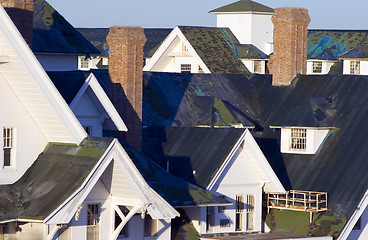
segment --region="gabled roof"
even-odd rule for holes
[[[308,30],[307,53],[307,59],[337,60],[347,52],[353,49],[361,49],[359,52],[355,51],[351,52],[348,56],[353,58],[362,56],[362,49],[366,55],[366,50],[364,46],[368,45],[368,30]]]
[[[179,28],[206,66],[213,73],[243,73],[248,74],[249,72],[239,59],[239,54],[237,48],[240,44],[229,28],[206,27],[202,27],[180,26]]]
[[[211,206],[228,205],[232,204],[226,200],[215,195],[205,189],[192,184],[174,175],[169,173],[143,154],[126,143],[121,141],[126,151],[148,184],[167,201],[174,207],[203,206]]]
[[[167,84],[170,91],[182,92],[182,97],[198,88],[202,94],[222,99],[227,96],[226,101],[235,106],[243,114],[254,123],[255,127],[253,134],[273,169],[286,189],[321,191],[328,192],[328,206],[347,218],[351,216],[367,189],[366,173],[368,172],[368,163],[366,159],[368,151],[364,146],[368,145],[367,132],[368,107],[366,103],[368,98],[368,76],[338,75],[302,75],[296,78],[289,87],[278,87],[272,86],[272,77],[268,75],[255,75],[249,80],[244,75],[216,74],[217,81],[191,74],[180,77],[174,74],[162,73],[145,73],[143,78],[151,84],[160,86],[161,89],[165,89],[163,83]],[[319,127],[327,127],[332,128],[316,155],[290,154],[280,154],[280,131],[269,127],[273,125],[284,126]],[[164,126],[159,120],[155,122],[159,125]],[[164,101],[166,97],[162,97],[159,101]],[[236,84],[234,89],[230,83]]]
[[[58,92],[33,54],[15,26],[3,8],[4,7],[0,7],[0,34],[3,38],[2,47],[10,57],[9,62],[2,64],[2,76],[19,100],[38,126],[41,131],[49,142],[67,142],[79,144],[87,135],[80,124]]]
[[[106,38],[109,32],[109,28],[77,28],[78,31],[100,51],[102,56],[109,56],[109,47]],[[151,57],[153,54],[173,29],[159,28],[147,28],[143,30],[147,40],[143,48],[144,53],[144,57]]]
[[[77,189],[85,179],[112,141],[112,138],[86,138],[79,146],[68,144],[49,144],[44,151],[22,177],[18,181],[11,185],[4,185],[0,186],[1,195],[0,202],[1,209],[0,216],[0,220],[8,220],[18,218],[26,218],[42,220],[54,210]]]
[[[52,53],[75,54],[83,55],[88,54],[93,55],[100,54],[100,52],[61,15],[45,0],[34,0],[33,32],[33,37],[32,50],[36,53],[43,53],[48,54]]]
[[[123,121],[103,89],[97,80],[93,73],[82,71],[72,71],[68,72],[60,71],[54,72],[47,72],[54,84],[72,110],[74,110],[74,108],[79,101],[82,96],[88,89],[92,89],[94,103],[103,109],[109,117],[108,121],[106,126],[112,130],[127,131],[127,127]]]
[[[268,56],[263,52],[255,46],[251,44],[240,44],[236,46],[239,58],[246,59],[268,59]]]
[[[173,174],[184,179],[189,182],[207,189],[207,187],[235,145],[244,133],[246,129],[238,128],[221,128],[191,127],[153,127],[145,130],[144,137],[147,141],[144,141],[145,149],[154,160],[164,166],[168,160],[170,170]]]
[[[271,8],[256,2],[249,0],[241,0],[234,3],[215,9],[209,12],[210,13],[232,13],[247,12],[266,13],[272,13],[275,11]]]

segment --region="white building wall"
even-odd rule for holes
[[[102,125],[104,120],[105,120],[106,114],[99,110],[99,107],[95,105],[90,94],[91,91],[86,90],[84,93],[77,103],[73,106],[72,110],[81,124],[82,126],[86,126],[90,127],[90,136],[101,137],[102,137],[103,129]]]
[[[360,74],[358,75],[368,75],[368,61],[364,60],[356,59],[358,61],[360,61]],[[347,60],[343,60],[343,74],[350,74],[350,62],[355,60],[345,59]]]
[[[314,60],[308,60],[307,63],[307,73],[308,75],[317,74],[328,74],[331,68],[336,62],[332,61],[328,61]],[[313,62],[316,62],[314,61],[322,62],[322,72],[320,73],[313,73]]]
[[[271,21],[272,14],[260,14],[242,13],[234,14],[236,13],[223,14],[219,13],[221,14],[217,14],[217,27],[228,27],[233,33],[237,38],[241,44],[252,44],[258,47],[262,51],[267,54],[272,53],[273,33],[273,25]]]
[[[210,191],[217,195],[222,195],[226,196],[226,199],[234,203],[232,206],[226,206],[225,212],[218,214],[217,211],[216,225],[214,228],[214,232],[222,233],[227,232],[235,232],[235,218],[236,216],[235,211],[236,195],[243,195],[244,199],[244,203],[246,203],[247,195],[252,195],[255,197],[254,216],[254,229],[249,231],[261,231],[262,197],[262,189],[263,185],[255,167],[253,166],[251,158],[255,158],[252,152],[248,152],[248,150],[240,146],[238,150],[234,155],[214,186]],[[206,209],[203,207],[202,212],[201,233],[205,233],[206,229],[205,214]],[[243,217],[243,231],[246,232],[247,221],[246,218],[246,204],[244,204]],[[220,227],[220,219],[230,219],[230,227]],[[252,160],[256,161],[258,160],[254,159]]]
[[[266,61],[264,60],[253,60],[245,59],[241,59],[241,61],[247,68],[251,73],[255,73],[254,68],[255,63],[253,62],[258,61],[262,62],[261,63],[261,70],[260,74],[265,74],[266,68]]]
[[[0,184],[7,184],[12,183],[19,179],[35,160],[44,149],[48,143],[46,139],[27,111],[7,83],[1,76],[0,79],[0,94],[1,98],[0,111],[0,135],[1,139],[0,144],[0,149],[3,150],[3,134],[2,127],[14,127],[14,143],[12,160],[14,160],[11,167],[3,167],[3,153],[0,154]]]
[[[309,127],[306,131],[306,149],[304,150],[294,150],[290,149],[291,133],[291,128],[281,128],[281,152],[284,153],[305,154],[315,154],[317,150],[321,147],[321,145],[325,139],[329,131],[330,130],[324,129],[309,129]]]
[[[201,219],[201,208],[199,207],[186,207],[188,208],[184,208],[185,212],[196,230],[198,231],[196,232],[201,232],[201,225],[200,227]]]
[[[67,71],[78,70],[78,56],[76,55],[62,55],[36,54],[37,59],[45,70],[46,71]]]

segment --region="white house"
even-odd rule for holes
[[[273,52],[273,25],[271,21],[271,18],[274,12],[272,8],[266,6],[253,1],[241,1],[243,0],[209,11],[213,14],[216,14],[217,18],[217,27],[222,28],[229,28],[237,38],[241,44],[252,44],[268,55]]]
[[[203,235],[218,233],[233,233],[237,232],[248,233],[261,233],[265,226],[262,220],[262,197],[264,193],[285,193],[285,189],[278,179],[249,131],[243,128],[219,128],[197,127],[166,127],[164,131],[165,140],[161,143],[163,152],[166,158],[168,171],[190,182],[205,188],[214,194],[231,202],[232,206],[214,206],[202,207],[200,212],[193,209],[184,209],[199,233]]]

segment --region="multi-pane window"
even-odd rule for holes
[[[4,127],[3,130],[3,166],[11,166],[12,162],[12,154],[14,143],[14,129],[12,128]]]
[[[262,73],[262,61],[254,61],[254,73]]]
[[[238,231],[242,231],[243,229],[243,218],[244,200],[244,196],[242,195],[236,195],[236,213],[235,226],[235,230]]]
[[[255,196],[253,195],[247,195],[247,204],[246,208],[247,216],[247,230],[254,230],[254,216],[255,200]]]
[[[354,74],[356,75],[360,74],[360,61],[350,61],[350,74]]]
[[[99,205],[97,204],[88,204],[87,209],[87,225],[98,225],[99,219]]]
[[[121,231],[120,230],[119,237],[128,237],[128,224],[127,222]],[[115,229],[119,226],[122,221],[122,220],[119,215],[115,212]],[[124,214],[127,215],[128,213],[128,211],[125,211],[121,209]]]
[[[89,69],[89,67],[90,59],[86,57],[82,56],[80,58],[80,68],[83,69]]]
[[[181,64],[181,73],[191,73],[191,64]]]
[[[144,222],[144,237],[148,237],[155,236],[157,235],[158,223],[158,221],[153,219],[152,219],[150,215],[145,215]]]
[[[322,62],[313,62],[313,66],[312,67],[313,73],[322,73]]]
[[[291,129],[290,148],[292,150],[306,150],[306,129],[298,128],[293,128]]]

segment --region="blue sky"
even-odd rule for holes
[[[187,0],[183,1],[171,0],[67,0],[48,0],[48,2],[66,18],[70,23],[76,27],[109,27],[114,25],[127,26],[141,26],[147,28],[170,28],[180,25],[203,26],[216,26],[216,19],[214,15],[207,13],[211,10],[234,2],[238,0]],[[308,28],[333,29],[361,29],[368,30],[368,0],[352,0],[348,1],[336,0],[256,0],[256,1],[272,8],[281,7],[300,7],[307,8],[312,20]]]

